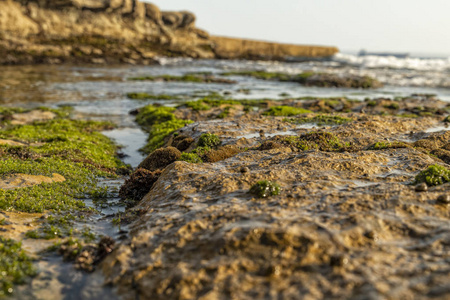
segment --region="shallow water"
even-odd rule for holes
[[[238,99],[249,99],[266,98],[283,99],[280,93],[287,93],[292,97],[316,96],[321,97],[347,97],[362,100],[367,97],[383,97],[392,98],[414,94],[436,94],[439,99],[450,102],[449,67],[437,68],[402,66],[399,62],[395,62],[399,67],[387,66],[382,63],[375,65],[365,61],[352,61],[350,57],[340,56],[333,61],[293,63],[230,61],[205,60],[195,61],[183,59],[165,59],[162,66],[115,66],[103,67],[81,66],[32,66],[0,67],[0,105],[31,107],[44,106],[57,107],[63,105],[69,105],[74,107],[74,118],[111,121],[118,125],[117,129],[103,133],[123,146],[124,162],[136,167],[143,160],[143,155],[137,150],[145,144],[146,135],[134,122],[134,117],[129,115],[129,111],[150,103],[158,103],[166,105],[174,105],[180,101],[144,101],[127,99],[126,94],[132,92],[144,92],[152,94],[190,95],[193,100],[196,94],[211,92],[231,92],[230,97]],[[261,70],[294,73],[309,70],[374,76],[389,85],[377,90],[362,90],[331,88],[304,87],[295,83],[273,82],[244,77],[231,77],[239,81],[236,85],[219,84],[146,82],[128,81],[129,77],[144,75],[180,75],[190,72],[211,72],[217,74],[225,71],[246,69]],[[101,286],[101,275],[90,276],[73,268],[71,264],[63,263],[60,256],[50,256],[36,265],[42,272],[28,285],[20,287],[14,297],[18,299],[97,299],[100,294],[112,299],[116,297],[112,291]],[[113,194],[104,202],[99,202],[92,199],[85,199],[86,204],[97,209],[99,213],[91,216],[83,223],[76,224],[77,228],[89,227],[96,233],[120,238],[120,229],[112,225],[110,216],[124,210],[117,196]],[[106,180],[101,183],[113,190],[117,190],[123,181]],[[296,135],[294,130],[267,132],[266,137],[287,134]],[[355,180],[344,187],[366,187],[373,184]],[[429,128],[429,133],[449,129],[444,127]],[[295,127],[299,129],[312,128],[316,124],[306,124]],[[257,133],[240,136],[249,138],[260,137]],[[392,171],[384,176],[400,175]],[[89,289],[84,289],[89,280]]]

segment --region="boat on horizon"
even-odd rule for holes
[[[367,52],[367,51],[363,49],[358,54],[358,56],[392,56],[398,58],[407,58],[411,55],[409,53],[405,53],[387,52]]]

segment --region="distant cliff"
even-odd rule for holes
[[[0,0],[0,64],[67,63],[112,63],[153,64],[155,56],[181,56],[197,58],[248,58],[285,59],[291,56],[328,56],[338,52],[335,47],[315,47],[277,44],[216,37],[210,37],[208,33],[195,27],[195,15],[187,11],[175,12],[160,11],[155,5],[134,0]]]

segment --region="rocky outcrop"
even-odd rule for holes
[[[155,5],[134,0],[61,0],[57,1],[35,0],[0,1],[0,64],[47,63],[75,62],[94,63],[137,63],[148,64],[153,62],[153,58],[158,55],[175,56],[186,56],[198,58],[212,58],[211,42],[205,32],[195,28],[195,16],[188,12],[161,12]]]
[[[111,63],[152,64],[156,56],[181,56],[197,58],[251,58],[284,59],[294,56],[328,56],[337,52],[337,48],[286,45],[216,37],[210,37],[208,33],[195,27],[196,15],[186,11],[177,12],[161,11],[155,5],[134,0],[2,0],[0,4],[0,64],[61,63]]]
[[[101,265],[107,283],[115,286],[123,299],[269,299],[274,295],[281,299],[425,299],[432,296],[438,299],[447,299],[450,291],[442,288],[442,282],[447,282],[449,268],[445,261],[450,258],[448,242],[448,209],[446,201],[450,183],[429,187],[427,192],[418,192],[413,183],[418,172],[435,163],[443,164],[433,157],[412,147],[400,146],[399,139],[434,125],[436,121],[429,117],[409,118],[347,114],[353,120],[342,125],[318,129],[287,127],[293,134],[289,135],[278,126],[289,126],[282,117],[257,119],[256,112],[250,112],[251,116],[245,114],[222,120],[211,120],[189,124],[181,131],[195,138],[204,133],[215,133],[228,145],[242,145],[243,140],[267,146],[259,149],[252,147],[230,158],[212,163],[190,163],[178,161],[166,167],[150,191],[135,208],[132,214],[140,216],[130,226],[130,236]],[[271,196],[255,195],[253,189],[256,184],[278,183],[279,190]],[[442,147],[448,140],[449,132],[429,135],[429,141],[443,141],[435,146]],[[262,129],[274,137],[265,138],[260,135]],[[376,141],[380,141],[381,147],[367,148]],[[433,271],[421,271],[422,265]]]
[[[216,56],[220,58],[237,59],[269,59],[280,60],[293,59],[305,57],[323,57],[332,56],[340,51],[335,47],[308,46],[304,45],[299,45],[276,43],[253,40],[214,36],[210,38],[214,43]]]

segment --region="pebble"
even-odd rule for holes
[[[261,129],[259,132],[261,138],[264,138],[265,136],[265,131]]]
[[[340,267],[345,265],[349,262],[347,257],[342,255],[335,255],[330,258],[330,265],[333,266]]]
[[[443,194],[441,195],[437,198],[437,202],[441,204],[450,204],[450,195],[448,194]]]
[[[428,187],[426,183],[420,183],[421,184],[417,184],[415,187],[415,191],[418,192],[423,192],[428,190]]]
[[[242,173],[246,173],[250,171],[250,169],[248,167],[244,166],[243,165],[240,169],[241,174]]]

